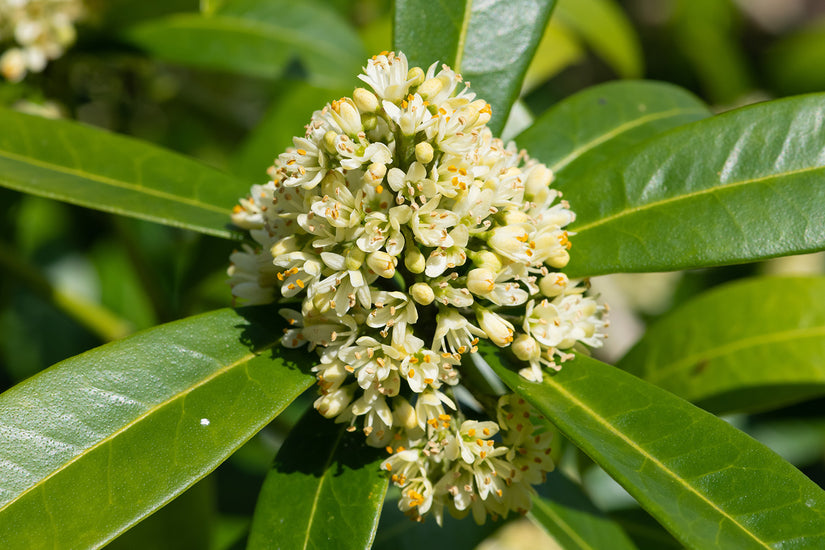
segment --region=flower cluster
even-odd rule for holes
[[[84,14],[83,0],[0,0],[0,45],[10,42],[17,44],[9,48],[0,57],[0,73],[8,80],[16,82],[24,78],[27,72],[41,72],[49,61],[60,57],[67,46],[75,41],[74,23]]]
[[[280,155],[270,170],[271,182],[253,186],[250,195],[234,208],[233,223],[248,230],[253,241],[232,254],[229,272],[234,297],[250,304],[281,302],[280,314],[290,323],[281,341],[287,347],[305,346],[318,353],[317,378],[321,394],[314,406],[323,415],[362,429],[370,446],[387,447],[393,454],[385,463],[397,485],[405,488],[401,506],[417,518],[431,508],[438,516],[446,504],[456,514],[471,508],[476,519],[528,508],[530,485],[542,477],[531,465],[522,470],[518,457],[544,453],[545,439],[540,434],[528,445],[529,430],[514,427],[500,412],[499,423],[465,421],[451,389],[460,382],[461,361],[476,351],[480,339],[487,339],[527,363],[521,375],[539,382],[544,368],[557,369],[578,343],[599,347],[604,336],[603,307],[585,294],[585,286],[560,272],[570,259],[567,226],[575,216],[551,185],[552,171],[493,136],[486,125],[492,112],[449,67],[409,68],[404,54],[383,53],[369,60],[361,78],[373,91],[362,88],[314,113],[303,138],[293,138],[294,147]],[[502,411],[517,406],[505,399]],[[553,466],[542,459],[543,472]]]

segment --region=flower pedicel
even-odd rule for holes
[[[390,455],[382,464],[403,494],[398,506],[415,520],[431,512],[440,523],[445,508],[458,517],[471,512],[477,521],[529,509],[532,486],[554,467],[549,455],[550,434],[535,411],[516,395],[501,396],[491,421],[467,420],[452,391],[461,380],[461,363],[474,353],[481,338],[507,349],[528,365],[520,371],[523,377],[540,382],[544,367],[556,371],[578,343],[599,347],[604,336],[603,307],[560,271],[568,262],[570,245],[566,228],[575,215],[550,185],[553,175],[547,167],[494,137],[486,126],[492,111],[449,67],[409,68],[404,54],[383,53],[369,60],[361,78],[372,90],[361,88],[314,113],[304,136],[276,160],[266,185],[256,185],[235,209],[231,221],[248,231],[254,243],[232,254],[229,272],[233,295],[247,304],[290,302],[296,305],[279,311],[289,324],[281,343],[288,347],[306,346],[320,356],[316,371],[320,393],[314,407],[325,416],[363,431],[370,446],[385,447]]]

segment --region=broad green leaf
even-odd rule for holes
[[[825,249],[825,224],[821,224],[825,192],[825,126],[819,122],[825,114],[825,95],[808,95],[758,104],[682,126],[622,153],[609,164],[587,173],[567,195],[578,217],[571,229],[576,233],[571,262],[566,270],[571,277],[615,272],[662,271],[737,263]]]
[[[323,87],[352,86],[366,55],[355,31],[331,9],[323,5],[305,1],[295,2],[288,0],[226,0],[208,14],[178,14],[146,22],[129,29],[126,34],[129,40],[159,59],[175,63],[266,78],[278,78],[288,69],[300,71],[310,83]]]
[[[293,136],[303,137],[305,132],[304,128],[309,122],[313,112],[322,108],[326,103],[343,95],[351,95],[351,88],[348,92],[316,88],[305,83],[296,83],[277,97],[256,127],[252,131],[233,158],[232,164],[234,171],[254,181],[266,181],[267,177],[266,170],[287,147],[293,146],[292,140]]]
[[[436,61],[448,64],[467,81],[472,82],[472,91],[492,105],[492,120],[488,123],[494,134],[500,133],[512,105],[518,96],[524,76],[550,16],[555,0],[511,0],[507,2],[498,2],[491,0],[446,0],[436,3],[425,0],[398,0],[395,4],[394,47],[407,55],[410,65],[426,68]]]
[[[336,549],[366,549],[371,548],[388,484],[388,476],[379,467],[386,455],[385,451],[367,447],[362,433],[348,433],[345,426],[324,417],[311,408],[292,430],[277,455],[274,466],[267,476],[258,499],[249,540],[249,549],[276,548],[328,548],[332,540]]]
[[[771,451],[724,421],[663,390],[614,367],[584,356],[565,363],[559,373],[546,375],[543,383],[529,382],[505,366],[503,352],[486,343],[482,349],[486,359],[504,382],[546,416],[567,437],[622,485],[641,505],[686,546],[699,549],[802,548],[822,548],[825,543],[825,493],[804,475]]]
[[[577,32],[594,51],[601,58],[622,78],[639,78],[643,72],[643,59],[638,37],[631,23],[619,5],[613,0],[559,0],[555,16],[561,23]]]
[[[80,548],[101,546],[160,507],[210,472],[314,382],[304,353],[274,348],[283,326],[269,307],[236,310],[224,309],[156,327],[61,362],[0,395],[0,539],[7,548]]]
[[[715,413],[763,410],[825,394],[825,277],[805,278],[770,277],[746,280],[712,290],[689,302],[656,323],[617,366]]]
[[[779,39],[775,42],[768,53],[766,60],[766,65],[774,87],[784,94],[818,91],[825,89],[825,76],[820,69],[825,61],[825,19],[820,19],[812,24],[800,30]]]
[[[618,525],[601,512],[589,499],[578,485],[559,472],[548,474],[548,481],[538,488],[538,494],[532,498],[533,505],[530,515],[533,520],[544,528],[560,545],[565,550],[596,550],[609,548],[613,550],[632,550],[636,547]]]
[[[0,108],[0,185],[16,190],[117,214],[130,216],[227,238],[233,235],[228,226],[231,209],[238,199],[248,193],[248,184],[186,157],[140,141],[68,121],[45,119]]]
[[[530,155],[550,167],[558,175],[553,186],[564,191],[571,189],[574,194],[580,177],[590,169],[598,170],[609,160],[625,149],[675,127],[707,117],[711,114],[705,105],[689,92],[671,84],[648,81],[616,81],[592,87],[571,96],[549,109],[529,128],[516,137],[518,145],[526,149]]]

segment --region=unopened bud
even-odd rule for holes
[[[397,261],[394,257],[383,251],[377,251],[370,254],[367,258],[367,264],[372,271],[381,277],[386,278],[392,278],[395,273],[395,265]]]
[[[380,184],[384,177],[387,171],[386,165],[379,163],[372,163],[364,173],[363,177],[363,181],[369,185],[376,186]]]
[[[336,153],[335,142],[338,134],[332,130],[328,130],[324,135],[323,139],[323,143],[324,147],[328,153]]]
[[[356,106],[361,113],[370,113],[374,112],[378,109],[379,105],[377,97],[371,92],[363,88],[356,88],[353,92],[353,99]]]
[[[512,349],[517,358],[523,361],[537,360],[541,354],[541,349],[537,341],[527,334],[522,334],[516,338],[512,345]]]
[[[502,268],[502,264],[501,260],[497,254],[488,250],[484,250],[477,252],[468,252],[469,255],[476,267],[488,269],[494,273],[500,272]]]
[[[403,397],[399,396],[394,398],[392,401],[393,407],[393,426],[400,426],[404,429],[410,431],[415,430],[418,426],[418,420],[415,411],[408,401]]]
[[[437,78],[432,78],[427,80],[419,87],[417,91],[422,98],[426,100],[431,98],[435,96],[442,90],[444,85],[442,81]]]
[[[356,247],[353,247],[347,252],[346,257],[346,266],[347,270],[354,271],[360,269],[364,261],[365,257],[365,253],[360,249]]]
[[[320,414],[327,418],[333,418],[342,412],[351,402],[354,392],[354,385],[349,385],[336,390],[320,397],[314,402],[314,406]]]
[[[505,347],[510,344],[513,340],[514,329],[512,324],[497,314],[485,308],[479,308],[476,315],[480,327],[487,335],[493,343],[500,347]]]
[[[552,267],[557,268],[561,268],[565,267],[568,263],[570,258],[569,254],[566,249],[560,248],[550,257],[545,262]]]
[[[563,273],[550,273],[542,278],[539,283],[539,287],[543,295],[547,297],[556,297],[563,293],[568,284],[568,277]]]
[[[298,250],[299,248],[296,237],[293,235],[281,239],[272,246],[270,250],[271,255],[276,258],[284,254]]]
[[[422,68],[418,67],[412,67],[408,72],[407,76],[407,80],[412,88],[420,85],[424,80],[425,76],[426,76]]]
[[[421,305],[425,306],[431,304],[435,298],[433,290],[428,284],[421,282],[411,285],[410,292],[414,300]]]
[[[432,161],[434,154],[433,147],[427,141],[416,144],[415,151],[416,160],[423,165],[425,165]]]
[[[418,274],[424,272],[426,265],[426,259],[421,251],[414,247],[409,247],[406,252],[404,262],[406,267],[411,273]]]
[[[467,289],[474,294],[479,295],[485,295],[494,290],[495,286],[495,277],[494,273],[487,269],[483,268],[477,268],[470,271],[467,275]]]

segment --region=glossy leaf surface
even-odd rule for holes
[[[231,209],[238,199],[248,193],[248,184],[186,157],[140,141],[64,120],[50,120],[0,108],[0,185],[20,191],[117,214],[130,216],[223,237],[232,236],[228,226]]]
[[[127,38],[159,59],[176,63],[267,78],[279,78],[288,68],[317,86],[349,86],[355,83],[366,55],[357,36],[347,23],[333,11],[321,4],[283,0],[234,0],[220,4],[211,14],[179,14],[153,20],[134,27],[127,32]]]
[[[591,169],[598,170],[608,161],[625,149],[678,126],[710,116],[708,108],[697,98],[685,90],[671,84],[649,81],[616,81],[592,87],[566,98],[548,110],[516,138],[518,145],[526,149],[532,157],[544,163],[557,174],[553,187],[575,194],[581,175]]]
[[[329,548],[331,542],[336,549],[367,549],[372,545],[388,484],[388,475],[380,469],[380,463],[387,456],[385,451],[367,447],[362,433],[348,433],[345,425],[323,417],[315,409],[310,409],[293,429],[276,457],[274,466],[267,476],[258,499],[249,540],[249,549],[278,548]]]
[[[558,374],[546,375],[543,383],[529,382],[504,365],[502,353],[486,343],[483,352],[487,361],[508,385],[553,422],[565,436],[579,447],[615,479],[650,513],[684,544],[692,548],[748,549],[753,548],[821,548],[825,542],[825,493],[805,476],[770,450],[722,420],[661,389],[616,368],[584,356],[565,363]]]
[[[447,0],[435,3],[425,0],[400,0],[395,4],[394,47],[407,55],[411,66],[420,66],[425,69],[435,62],[446,63],[472,84],[472,91],[492,105],[492,118],[489,125],[495,135],[500,133],[512,105],[518,96],[525,73],[542,36],[555,0],[513,0],[506,2],[491,0]]]
[[[8,548],[82,548],[102,545],[185,490],[217,466],[314,382],[304,353],[273,349],[283,326],[269,308],[220,310],[163,325],[90,351],[56,365],[0,395],[0,538]]]
[[[825,126],[820,122],[825,113],[825,95],[809,95],[757,104],[686,125],[620,153],[612,162],[578,180],[575,195],[568,196],[578,217],[571,229],[576,233],[571,262],[566,271],[571,277],[615,272],[660,271],[736,263],[825,249],[825,224],[821,224],[825,192]]]
[[[648,330],[643,339],[616,365],[715,413],[760,410],[799,401],[825,393],[825,278],[771,278],[750,279],[715,289],[691,301],[662,319]]]
[[[613,550],[634,550],[636,547],[618,525],[597,509],[579,486],[564,475],[557,471],[548,475],[547,481],[538,488],[538,495],[533,497],[533,506],[529,516],[551,534],[564,550],[596,550],[609,548]]]

